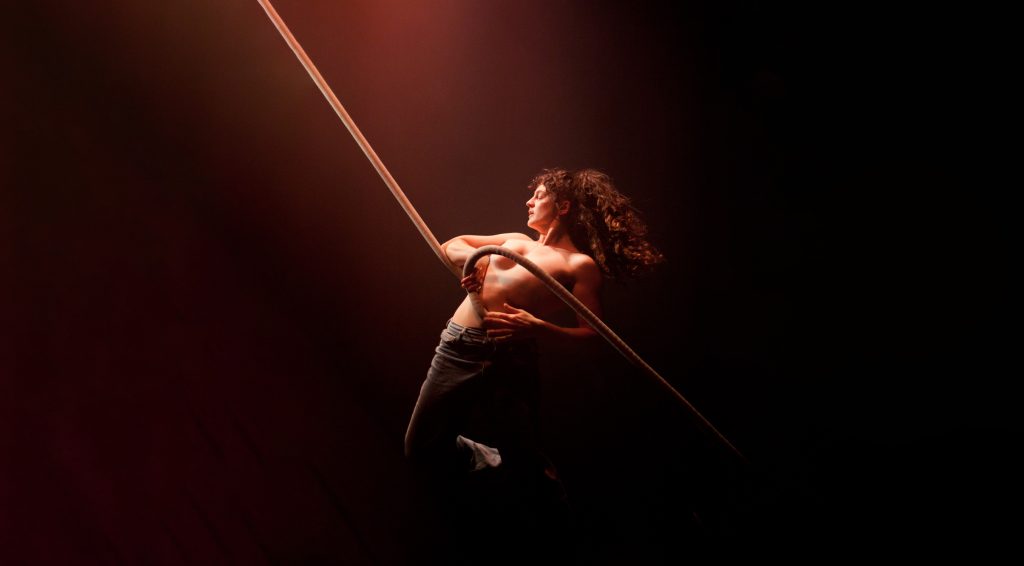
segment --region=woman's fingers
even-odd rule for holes
[[[476,292],[480,290],[482,286],[480,282],[474,275],[470,275],[461,279],[460,283],[462,287],[468,291],[472,292]]]
[[[504,313],[489,312],[484,318],[483,323],[486,328],[517,328],[521,326],[521,323],[511,315]]]
[[[484,317],[483,322],[483,326],[486,328],[492,328],[506,326],[507,322],[503,320],[489,314]]]

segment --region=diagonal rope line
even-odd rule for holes
[[[303,66],[381,177],[391,192],[438,258],[454,275],[458,276],[458,268],[449,261],[436,238],[420,216],[388,170],[359,129],[307,54],[268,0],[257,0],[265,11]]]
[[[485,255],[496,254],[512,260],[526,269],[541,280],[550,290],[578,314],[597,332],[628,360],[661,385],[663,389],[675,397],[706,430],[723,443],[742,460],[747,460],[732,443],[723,435],[681,394],[656,371],[648,364],[596,315],[561,284],[532,261],[515,252],[505,248],[493,245],[480,247],[467,259],[464,269],[464,276],[468,276],[475,268],[476,262]]]
[[[344,124],[379,174],[393,195],[442,263],[455,275],[459,277],[458,267],[451,263],[435,237],[356,125],[316,67],[268,0],[257,0]],[[560,284],[533,262],[509,250],[496,246],[484,246],[476,251],[465,264],[463,274],[467,276],[479,258],[491,254],[498,254],[517,262],[543,281],[553,293],[565,302],[630,362],[639,367],[681,403],[700,424],[742,460],[746,461],[742,454],[686,399],[638,355],[602,321]],[[479,297],[474,297],[474,305],[480,305]]]

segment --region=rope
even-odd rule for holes
[[[381,177],[386,185],[440,261],[457,277],[459,269],[449,261],[440,244],[416,210],[342,105],[309,57],[268,0],[257,0],[329,103]]]
[[[451,262],[430,230],[368,142],[296,39],[268,0],[257,0],[294,53],[383,180],[391,192],[440,261],[458,278],[459,274],[458,268]],[[472,271],[477,261],[485,255],[494,254],[501,255],[514,261],[542,280],[550,290],[576,312],[596,331],[632,363],[640,368],[682,404],[694,418],[742,460],[746,461],[741,453],[690,403],[639,356],[599,318],[559,283],[533,262],[514,252],[497,246],[485,246],[478,249],[467,261],[463,270],[463,278]],[[484,307],[477,293],[471,293],[470,298],[478,312]]]
[[[679,401],[705,430],[721,441],[741,460],[746,461],[742,453],[703,416],[687,399],[674,388],[655,370],[650,366],[595,314],[549,274],[529,259],[513,251],[497,246],[489,245],[477,249],[466,261],[463,272],[464,278],[474,271],[476,262],[484,256],[494,254],[503,256],[516,262],[538,278],[558,297],[577,313],[599,334],[628,360],[661,385],[663,389]]]

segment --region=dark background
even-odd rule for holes
[[[702,551],[800,557],[872,553],[890,544],[913,552],[1000,549],[1019,522],[1003,517],[1019,505],[1019,431],[1009,393],[1008,229],[986,187],[989,130],[999,128],[994,96],[999,34],[986,14],[853,3],[692,2],[638,6],[605,2],[279,2],[275,5],[437,236],[525,230],[526,183],[542,166],[597,167],[610,173],[641,210],[668,262],[650,278],[605,288],[606,320],[735,443],[752,463],[742,468],[702,438],[680,408],[604,346],[546,355],[544,420],[548,450],[561,469],[579,520],[579,560],[589,563],[679,563]],[[0,563],[429,564],[439,527],[416,496],[400,450],[406,422],[440,331],[462,294],[415,231],[254,0],[218,2],[22,2],[5,17],[0,215]]]

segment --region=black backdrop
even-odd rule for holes
[[[991,114],[988,34],[976,15],[857,4],[734,2],[633,5],[603,2],[280,2],[275,4],[437,236],[524,230],[527,180],[543,166],[596,167],[608,171],[643,212],[669,262],[651,278],[606,288],[607,320],[745,452],[752,465],[742,470],[701,439],[680,409],[605,348],[548,354],[544,412],[547,448],[562,470],[580,522],[580,560],[596,563],[676,563],[698,550],[808,555],[825,542],[833,555],[897,544],[907,549],[990,548],[1012,530],[998,512],[1017,500],[1012,450],[1020,441],[1005,383],[1008,235],[975,169]],[[441,327],[461,297],[254,1],[211,2],[20,3],[4,21],[4,154],[0,212],[3,307],[0,313],[0,557],[4,563],[427,563],[436,525],[414,495],[400,450],[405,423]]]

